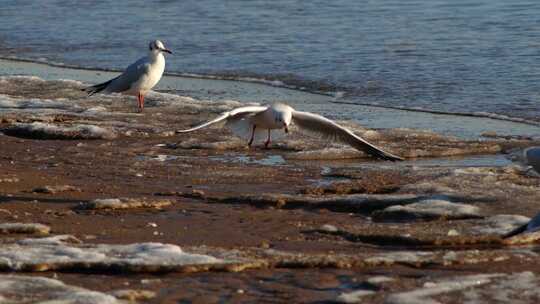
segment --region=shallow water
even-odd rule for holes
[[[348,103],[335,104],[332,98],[328,96],[284,88],[255,83],[213,79],[202,79],[174,76],[165,76],[156,87],[158,91],[171,91],[182,96],[187,96],[216,103],[231,101],[269,103],[275,100],[285,100],[296,109],[315,112],[336,120],[352,120],[367,128],[383,129],[394,128],[405,128],[426,130],[462,138],[473,139],[479,138],[484,132],[494,132],[500,135],[523,135],[535,137],[540,136],[540,126],[482,117],[473,117],[457,115],[445,115],[368,106]],[[46,80],[71,79],[87,83],[96,83],[113,77],[119,73],[85,69],[75,69],[49,66],[44,64],[6,60],[0,59],[0,75],[19,75],[36,76]],[[183,102],[177,95],[163,94],[148,97],[150,107],[153,99],[169,102]],[[29,77],[28,84],[29,88],[33,86],[33,81],[40,81]],[[67,81],[63,86],[72,81]],[[39,98],[36,102],[43,101]]]
[[[210,159],[219,161],[236,163],[249,164],[253,164],[273,166],[285,164],[285,160],[282,156],[278,155],[270,155],[263,157],[252,157],[245,155],[226,155],[224,156],[216,156],[210,157]]]
[[[254,0],[249,2],[237,0],[223,2],[217,0],[189,1],[94,1],[87,3],[63,1],[44,2],[4,1],[0,10],[0,55],[60,62],[79,66],[121,69],[144,53],[149,39],[160,38],[176,52],[168,57],[168,72],[193,73],[242,77],[251,76],[272,79],[313,90],[347,91],[345,98],[355,102],[405,106],[456,112],[491,112],[540,120],[538,101],[540,89],[539,2],[531,0],[506,1],[500,0],[481,0],[472,2],[466,0],[362,1],[346,0],[332,1]]]

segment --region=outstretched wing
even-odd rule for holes
[[[297,111],[293,111],[292,117],[293,123],[301,129],[305,129],[311,132],[314,132],[322,135],[350,145],[356,149],[366,152],[368,154],[380,159],[393,161],[402,160],[402,158],[385,151],[361,138],[348,129],[338,124],[331,120],[319,115],[307,112]]]
[[[248,106],[244,107],[237,108],[223,113],[221,115],[214,119],[194,127],[189,129],[176,131],[176,133],[185,133],[194,131],[214,124],[220,122],[224,120],[230,121],[232,120],[236,120],[240,119],[245,116],[255,114],[266,110],[268,108],[264,106]]]

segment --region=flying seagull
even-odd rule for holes
[[[238,134],[250,132],[248,146],[252,145],[256,132],[267,130],[267,138],[265,142],[265,148],[270,144],[271,130],[280,129],[284,129],[285,133],[289,133],[289,126],[293,124],[302,130],[318,134],[324,137],[348,144],[357,149],[379,159],[395,161],[404,159],[385,151],[361,138],[348,129],[327,118],[313,113],[298,111],[287,105],[281,103],[277,103],[270,106],[247,106],[234,109],[223,113],[215,119],[189,129],[176,131],[178,133],[188,133],[214,124],[225,120],[228,125]]]
[[[165,48],[164,44],[159,40],[155,40],[149,43],[149,52],[147,56],[141,58],[132,64],[128,66],[126,70],[119,76],[103,83],[88,87],[82,90],[87,91],[89,96],[99,92],[106,93],[121,93],[138,97],[138,102],[139,112],[142,112],[144,107],[144,96],[149,91],[158,83],[161,78],[165,68],[165,59],[163,53],[173,54],[169,49]]]

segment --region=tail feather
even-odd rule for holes
[[[114,79],[112,79],[103,83],[98,84],[88,87],[82,89],[82,91],[84,91],[88,93],[88,96],[91,96],[95,94],[104,90]]]

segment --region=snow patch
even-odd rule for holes
[[[169,200],[147,200],[143,199],[121,198],[110,198],[108,199],[97,199],[93,200],[88,203],[83,205],[83,208],[88,209],[124,209],[147,208],[154,208],[159,209],[170,205],[173,203]]]
[[[423,219],[423,220],[446,219],[457,219],[476,218],[481,217],[480,210],[478,207],[472,205],[452,202],[446,200],[436,199],[427,199],[403,206],[391,206],[384,209],[373,214],[373,218],[379,221],[403,221]]]
[[[79,287],[67,285],[58,280],[41,277],[32,276],[10,275],[0,275],[0,303],[20,304],[27,303],[42,303],[83,304],[118,304],[123,303],[114,297],[100,292],[93,291]]]
[[[0,226],[0,233],[7,234],[21,233],[22,234],[36,234],[45,235],[49,234],[50,230],[51,230],[49,226],[37,223],[2,223]]]
[[[344,293],[340,294],[336,299],[336,302],[341,303],[362,303],[362,298],[376,293],[376,292],[372,290],[362,289],[361,290],[351,291],[353,292]]]
[[[385,303],[390,304],[396,303],[397,304],[435,304],[439,302],[430,297],[446,293],[458,291],[477,286],[484,285],[490,283],[492,279],[503,276],[503,274],[482,274],[480,275],[473,275],[457,277],[450,280],[443,280],[435,283],[429,282],[425,283],[424,287],[422,288],[406,292],[398,293],[393,294],[386,298]]]
[[[73,111],[78,110],[78,107],[62,102],[55,100],[35,98],[17,98],[2,94],[0,94],[0,111],[8,112],[16,110],[19,111],[23,110],[34,111],[34,113],[36,109],[42,109],[73,110]]]
[[[225,260],[202,254],[193,254],[185,252],[179,247],[175,245],[158,243],[137,243],[125,245],[93,244],[75,244],[65,243],[72,237],[64,235],[41,239],[25,239],[13,244],[4,244],[0,249],[0,269],[19,271],[78,270],[92,269],[96,270],[111,269],[122,272],[155,272],[181,270],[185,267],[190,267],[233,263],[238,261],[229,259]]]
[[[425,258],[434,255],[430,252],[412,251],[398,251],[396,252],[392,252],[381,254],[371,257],[365,259],[364,262],[375,265],[386,264],[388,265],[396,263],[414,264],[420,262]]]
[[[66,140],[83,139],[114,139],[117,135],[111,130],[93,125],[86,125],[80,124],[69,126],[63,126],[46,123],[36,122],[32,123],[16,123],[4,129],[3,132],[7,135],[17,137],[36,139],[41,139],[45,140],[50,139],[62,139]]]
[[[529,217],[518,215],[501,214],[499,215],[491,216],[481,221],[481,224],[472,228],[475,231],[482,234],[493,234],[502,236],[507,234],[515,229],[528,223],[530,219]]]

